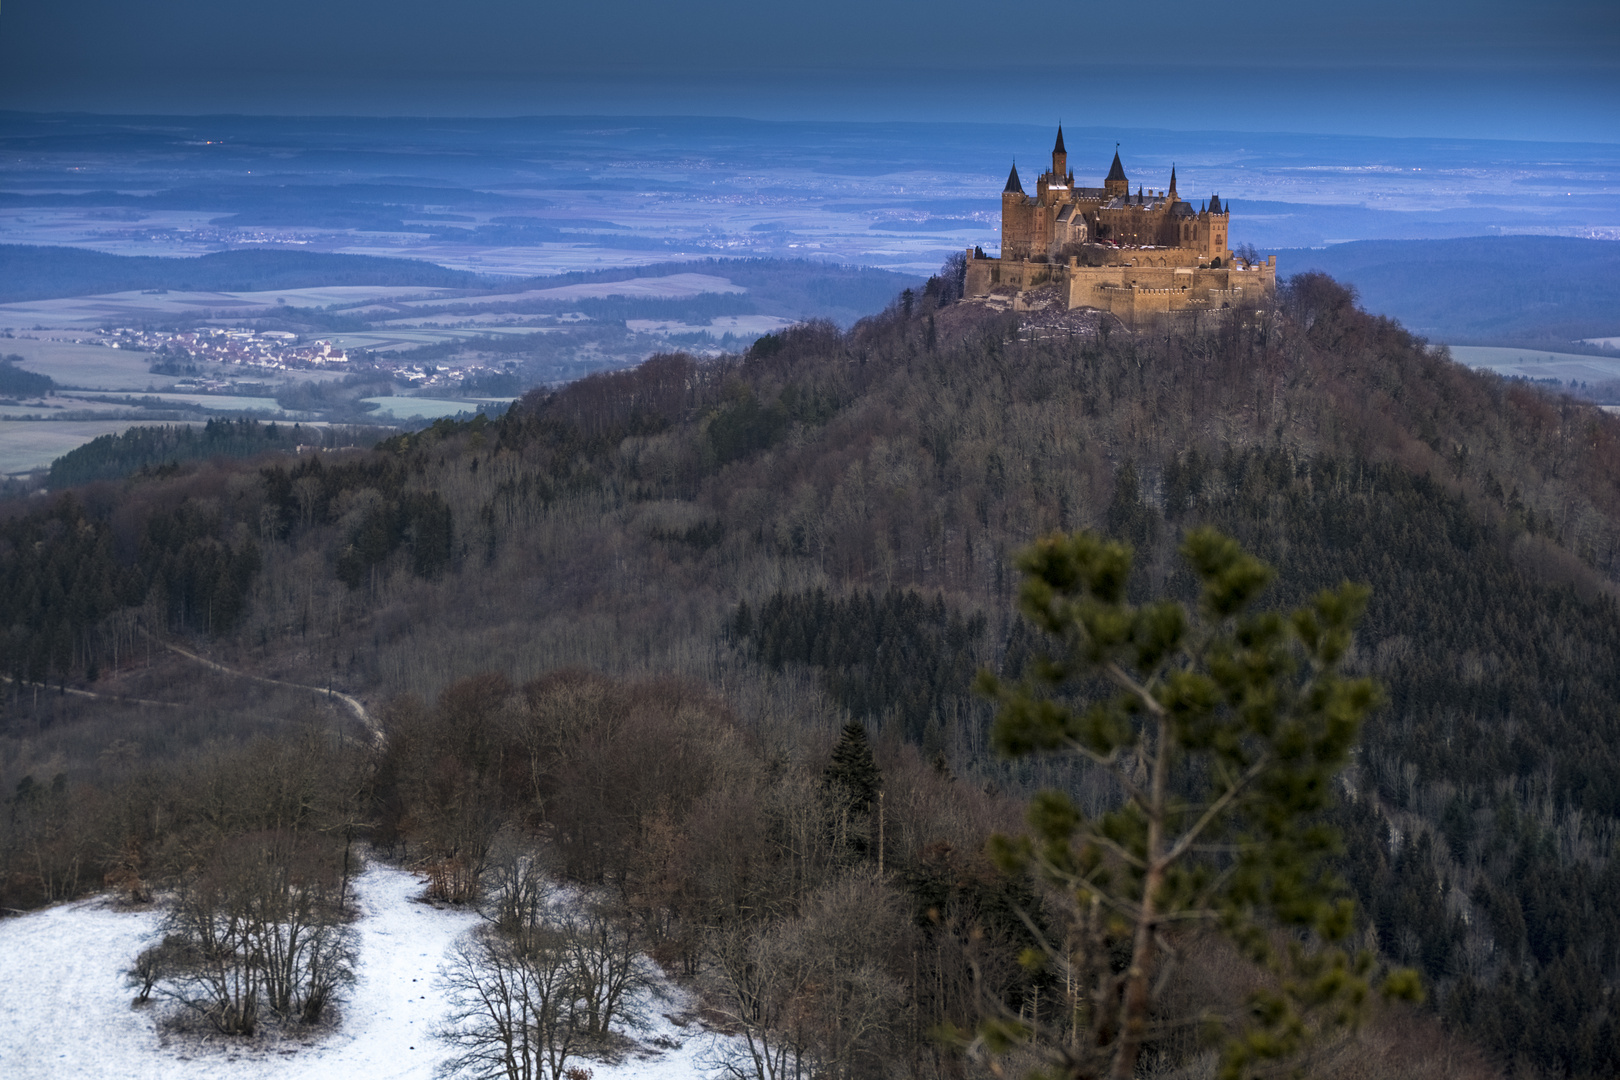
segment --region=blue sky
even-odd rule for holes
[[[537,0],[284,0],[272,5],[225,0],[6,0],[0,10],[0,108],[32,110],[401,114],[680,113],[838,119],[1012,120],[1045,113],[1134,126],[1620,141],[1620,4],[1613,0],[1553,0],[1536,4],[1495,0],[1372,0],[1326,5],[1260,0],[1227,6],[1200,0],[1161,0],[1141,6],[1069,0],[1024,5],[985,0],[818,0],[812,5],[733,0],[626,0],[594,5]]]

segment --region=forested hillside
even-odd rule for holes
[[[99,480],[118,480],[137,472],[168,468],[172,471],[179,463],[212,458],[245,458],[261,455],[270,450],[296,451],[303,449],[340,447],[373,442],[379,433],[376,429],[348,429],[314,425],[263,423],[248,417],[239,420],[211,419],[200,427],[188,426],[131,427],[123,433],[100,436],[53,461],[48,476],[49,488],[58,490]]]
[[[977,1018],[972,981],[1014,1008],[1040,1009],[1050,990],[1014,963],[1030,932],[1014,911],[1037,902],[981,855],[990,830],[1015,827],[1018,800],[1038,782],[1066,785],[1089,807],[1108,793],[1086,769],[994,760],[987,747],[988,706],[969,691],[978,666],[1016,675],[1034,642],[1013,611],[1013,553],[1053,529],[1098,528],[1138,548],[1133,596],[1192,594],[1174,549],[1188,528],[1213,523],[1279,569],[1268,603],[1288,606],[1348,577],[1373,589],[1350,666],[1386,686],[1337,812],[1363,943],[1424,973],[1432,1018],[1376,1025],[1393,1072],[1355,1072],[1343,1056],[1319,1065],[1321,1075],[1610,1076],[1620,1055],[1620,711],[1620,422],[1580,403],[1465,370],[1389,321],[1365,315],[1330,278],[1306,274],[1287,285],[1276,312],[1193,333],[1036,333],[974,305],[901,304],[845,333],[820,323],[762,339],[747,355],[702,363],[678,354],[527,397],[499,420],[441,424],[361,453],[189,466],[4,509],[0,547],[7,675],[3,903],[17,908],[99,885],[109,871],[157,881],[204,864],[240,833],[275,826],[322,839],[360,834],[432,871],[441,896],[464,900],[512,846],[544,835],[559,873],[619,890],[625,922],[668,968],[698,981],[734,1022],[849,1075],[980,1075],[929,1031]],[[315,695],[223,690],[230,678],[164,652],[164,640],[188,642],[231,667],[358,695],[380,714],[386,748],[373,753]],[[1196,1048],[1167,1039],[1149,1056],[1163,1077],[1198,1060]],[[1185,991],[1195,1001],[1232,992],[1216,956]],[[326,778],[309,740],[325,740],[346,764]],[[1423,1023],[1440,1023],[1489,1056],[1489,1067]],[[273,757],[275,784],[239,782]],[[43,694],[23,681],[105,696]]]

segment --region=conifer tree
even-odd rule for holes
[[[825,783],[833,792],[836,799],[846,805],[851,812],[862,814],[869,813],[881,788],[881,775],[874,757],[863,725],[857,721],[850,721],[844,727],[824,774]]]
[[[1317,1030],[1355,1025],[1369,991],[1374,961],[1343,946],[1356,918],[1329,863],[1339,837],[1322,819],[1379,691],[1370,679],[1348,679],[1338,671],[1369,592],[1347,582],[1289,614],[1253,608],[1273,572],[1216,530],[1189,532],[1180,550],[1202,588],[1196,609],[1168,599],[1135,607],[1125,600],[1133,550],[1089,533],[1048,537],[1022,554],[1021,611],[1057,645],[1033,660],[1021,685],[1007,685],[985,672],[980,688],[1000,702],[991,740],[1007,756],[1055,753],[1077,756],[1110,773],[1120,797],[1116,807],[1091,818],[1064,792],[1042,791],[1029,809],[1030,835],[992,844],[1005,872],[1039,874],[1060,898],[1043,929],[1043,947],[1026,952],[1025,965],[1071,991],[1061,1006],[994,1019],[980,1028],[981,1043],[994,1054],[1022,1045],[1039,1051],[1054,1077],[1130,1080],[1145,1046],[1192,1024],[1224,1037],[1223,1078],[1247,1076],[1297,1055]],[[1202,927],[1218,930],[1271,976],[1248,999],[1199,1016],[1167,1016],[1163,1007],[1180,942]],[[1384,979],[1385,994],[1417,995],[1417,975],[1402,970]]]

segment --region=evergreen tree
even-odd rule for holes
[[[1039,873],[1065,900],[1053,912],[1042,950],[1027,950],[1023,962],[1035,972],[1052,971],[1071,996],[1046,1024],[1037,1009],[984,1024],[980,1034],[992,1052],[1032,1042],[1063,1077],[1130,1079],[1153,1036],[1197,1020],[1165,1016],[1163,998],[1181,934],[1201,926],[1217,928],[1274,978],[1227,1021],[1223,1077],[1248,1076],[1302,1051],[1312,1030],[1356,1023],[1375,960],[1342,947],[1356,917],[1330,864],[1340,838],[1322,819],[1333,805],[1334,776],[1347,764],[1378,693],[1371,679],[1346,679],[1338,671],[1369,590],[1346,582],[1291,613],[1251,610],[1273,572],[1213,528],[1189,532],[1180,551],[1202,588],[1195,610],[1169,599],[1137,606],[1125,599],[1133,550],[1089,533],[1049,537],[1022,554],[1021,610],[1057,647],[1035,659],[1023,684],[1007,687],[986,671],[980,686],[1001,702],[992,740],[1002,754],[1069,753],[1109,772],[1120,795],[1116,807],[1090,817],[1066,794],[1050,790],[1037,795],[1028,814],[1032,836],[993,845],[1004,871]],[[1402,970],[1385,981],[1385,993],[1416,996],[1417,975]]]
[[[864,815],[870,812],[881,788],[881,774],[876,763],[863,724],[851,720],[844,728],[824,774],[825,781],[837,800],[853,812]]]

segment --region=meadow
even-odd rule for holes
[[[58,457],[102,435],[120,433],[138,425],[126,417],[101,420],[23,421],[0,418],[0,476],[19,474],[46,467]],[[172,424],[176,421],[156,420],[148,424]]]
[[[391,396],[363,398],[363,402],[378,406],[372,414],[380,419],[390,418],[403,421],[414,418],[433,420],[477,411],[482,407],[503,406],[516,399],[510,398],[485,398],[464,400],[424,397]]]
[[[178,381],[178,377],[150,373],[152,357],[147,353],[50,338],[19,337],[0,341],[0,352],[21,356],[20,367],[53,378],[60,388],[79,388],[95,390],[145,392],[166,389]]]
[[[305,307],[347,306],[372,301],[396,301],[444,294],[445,290],[383,286],[334,286],[323,288],[288,289],[265,292],[134,291],[97,295],[35,300],[0,305],[0,324],[14,329],[33,328],[78,330],[87,333],[106,325],[138,326],[199,317],[250,319],[272,315],[278,306]]]
[[[1620,379],[1620,353],[1613,358],[1510,347],[1476,346],[1449,346],[1454,359],[1472,368],[1491,371],[1510,378],[1557,379],[1563,382],[1596,382]]]

